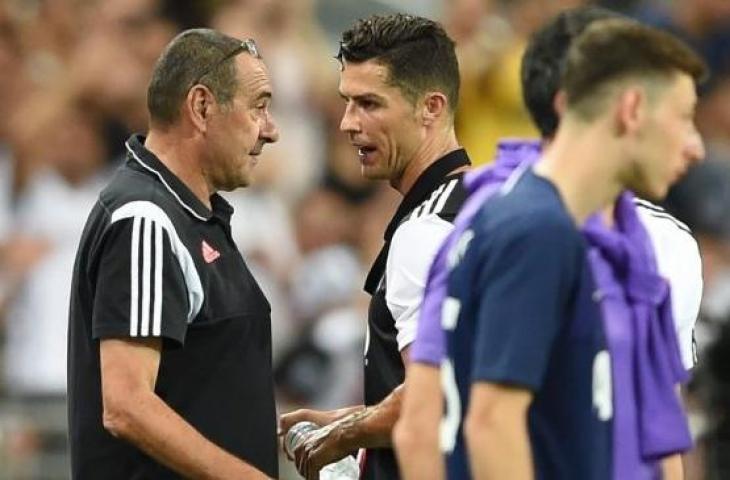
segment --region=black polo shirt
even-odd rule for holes
[[[99,349],[100,339],[158,337],[164,339],[155,393],[206,438],[273,477],[277,476],[277,442],[271,359],[270,306],[250,272],[231,237],[230,220],[233,209],[217,193],[211,197],[212,212],[143,145],[144,137],[132,136],[127,143],[127,160],[101,195],[89,217],[82,236],[74,268],[69,324],[68,391],[72,475],[73,479],[155,479],[179,477],[124,440],[115,438],[103,428]]]
[[[450,174],[454,170],[471,164],[464,149],[458,149],[439,159],[425,170],[407,193],[389,224],[384,235],[384,244],[368,275],[364,289],[372,295],[369,308],[364,375],[365,405],[374,405],[379,403],[404,381],[405,371],[400,352],[412,342],[428,271],[442,239],[453,229],[453,222],[467,195],[463,181],[464,173]],[[367,449],[362,476],[363,480],[390,480],[399,478],[397,463],[392,448]],[[422,278],[412,278],[417,270]]]

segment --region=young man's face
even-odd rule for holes
[[[205,166],[208,181],[214,189],[228,191],[249,185],[252,181],[253,171],[264,144],[275,142],[278,138],[278,130],[269,111],[272,89],[267,69],[262,61],[244,53],[235,58],[238,80],[238,89],[230,105],[219,107],[211,123],[210,135],[211,139],[208,161]]]
[[[389,69],[373,60],[360,63],[345,63],[340,77],[339,92],[346,102],[345,111],[341,120],[340,129],[348,134],[351,144],[357,149],[356,154],[360,162],[363,176],[370,179],[388,179],[392,183],[399,180],[406,166],[422,141],[422,126],[418,119],[416,107],[406,98],[398,87],[388,84]]]
[[[636,153],[629,188],[641,196],[655,200],[663,199],[672,185],[682,178],[689,168],[704,158],[704,147],[701,137],[694,124],[694,113],[696,101],[695,84],[691,77],[685,74],[678,74],[665,89],[656,93],[657,97],[646,106],[646,118],[636,144]]]

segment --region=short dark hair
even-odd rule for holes
[[[362,63],[372,59],[387,67],[389,74],[389,82],[400,89],[406,98],[414,104],[420,95],[432,89],[438,89],[446,95],[451,111],[455,111],[458,101],[460,78],[454,43],[439,23],[422,17],[402,14],[374,15],[368,18],[359,20],[348,30],[343,33],[337,58],[345,67],[345,62]]]
[[[707,75],[707,68],[703,60],[684,42],[667,32],[629,20],[613,19],[596,22],[589,26],[573,43],[569,50],[561,82],[562,89],[566,92],[567,107],[589,121],[595,114],[595,108],[605,95],[601,95],[606,89],[623,80],[631,78],[650,81],[651,86],[661,87],[678,73],[688,74],[696,83],[705,79]]]
[[[240,46],[241,41],[211,29],[189,29],[179,34],[170,42],[156,62],[148,88],[147,101],[151,122],[161,125],[172,125],[178,118],[181,104],[195,81],[208,87],[219,102],[225,106],[231,103],[238,85],[235,63],[233,58],[228,59],[219,64],[220,60]],[[216,65],[208,73],[204,72],[212,65]]]
[[[521,71],[522,94],[524,102],[535,124],[544,138],[552,137],[557,129],[559,121],[553,102],[559,88],[568,50],[574,40],[594,21],[622,17],[618,14],[600,7],[588,6],[575,8],[563,11],[533,34],[522,58]]]

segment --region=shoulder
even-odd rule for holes
[[[699,263],[701,259],[697,242],[688,226],[667,212],[663,208],[641,199],[635,199],[639,219],[646,229],[653,244],[660,268],[671,258],[672,263],[683,262]]]
[[[391,247],[407,244],[413,244],[413,246],[418,243],[433,236],[444,236],[453,230],[453,224],[437,214],[433,213],[431,214],[408,218],[399,225],[394,233],[391,243]]]
[[[691,331],[697,318],[702,296],[703,285],[702,260],[697,242],[686,225],[659,207],[643,200],[636,201],[639,218],[646,229],[654,249],[657,267],[661,275],[670,282],[673,314],[680,334],[680,341],[686,365],[692,365],[691,358]],[[688,337],[683,341],[682,336]]]
[[[485,208],[481,211],[472,227],[458,243],[449,259],[451,265],[467,265],[464,272],[467,276],[478,275],[492,282],[495,274],[507,282],[515,282],[525,286],[541,282],[548,278],[562,279],[560,285],[571,285],[585,258],[585,248],[582,237],[566,213],[541,205],[533,205],[519,210],[519,215],[500,215],[497,219],[489,217],[492,212]]]
[[[430,265],[439,248],[454,229],[454,225],[437,214],[430,214],[422,216],[410,218],[400,224],[393,235],[387,261],[389,269],[414,267],[422,264],[426,269]]]
[[[475,219],[474,226],[476,235],[492,237],[507,242],[521,239],[526,240],[552,242],[557,241],[564,244],[576,244],[580,242],[581,237],[579,232],[569,215],[559,203],[546,202],[542,203],[532,202],[524,202],[517,196],[508,195],[504,197],[496,199],[492,202],[488,201],[482,208]]]
[[[667,232],[674,235],[678,238],[683,239],[689,238],[693,240],[692,233],[689,227],[665,210],[665,209],[646,200],[635,198],[634,201],[641,220],[650,233],[660,231]]]
[[[420,204],[406,217],[405,222],[430,215],[435,215],[447,221],[453,221],[468,195],[464,182],[464,173],[446,176],[441,183],[434,189],[427,199]]]
[[[180,207],[165,186],[148,175],[123,164],[119,169],[109,184],[101,193],[99,202],[106,212],[111,223],[130,218],[140,217],[159,222],[163,227],[170,227],[185,217]]]

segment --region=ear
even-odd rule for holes
[[[562,117],[567,107],[567,95],[564,90],[559,90],[556,94],[553,99],[553,108],[559,118]]]
[[[199,84],[192,87],[188,92],[184,107],[184,113],[189,119],[193,126],[199,131],[203,133],[207,130],[207,126],[211,113],[217,106],[216,99],[208,87]]]
[[[646,114],[646,108],[647,102],[646,93],[643,88],[636,86],[632,86],[625,89],[619,93],[616,103],[615,114],[615,123],[618,134],[628,133],[630,134],[637,131],[643,122]]]
[[[447,113],[448,107],[448,101],[446,95],[441,92],[429,92],[425,95],[422,113],[422,118],[425,125],[431,125],[439,118]]]

